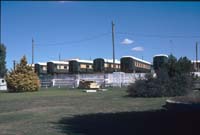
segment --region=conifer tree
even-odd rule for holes
[[[19,92],[34,91],[38,91],[40,84],[39,79],[36,73],[34,73],[34,71],[31,66],[27,65],[27,61],[25,56],[23,56],[18,65],[17,63],[15,70],[10,71],[6,77],[7,85],[8,85],[9,91],[14,92]]]
[[[7,71],[6,66],[6,60],[5,62],[6,56],[6,48],[4,44],[0,44],[0,77],[4,77]]]

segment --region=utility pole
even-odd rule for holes
[[[196,69],[198,73],[198,42],[196,42]]]
[[[34,39],[32,37],[32,65],[30,66],[33,66],[34,62]]]
[[[113,68],[115,72],[115,50],[114,37],[114,22],[112,20],[112,40],[113,54]]]
[[[61,61],[61,56],[59,52],[59,61]]]
[[[16,60],[13,60],[13,68],[15,71],[16,64]]]

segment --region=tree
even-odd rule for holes
[[[189,74],[192,70],[192,65],[190,60],[186,57],[182,57],[177,61],[176,57],[172,56],[174,55],[169,55],[168,59],[168,63],[167,63],[160,68],[157,72],[157,77],[155,78],[151,77],[147,77],[147,79],[145,80],[139,80],[135,82],[135,83],[128,87],[128,92],[130,96],[139,97],[151,97],[170,96],[179,96],[184,95],[188,93],[192,86],[192,76]]]
[[[186,57],[182,57],[178,60],[177,64],[176,68],[177,66],[177,71],[180,73],[178,74],[185,73],[183,74],[188,73],[192,72],[192,64],[190,60]]]
[[[24,55],[20,61],[20,63],[16,65],[16,69],[9,72],[7,76],[6,77],[7,84],[9,89],[9,91],[13,92],[17,92],[34,91],[38,91],[39,89],[40,84],[39,79],[37,75],[33,70],[32,67],[27,65],[27,61],[25,56]]]
[[[176,72],[177,72],[177,66],[176,68],[177,64],[176,66],[177,62],[177,61],[176,57],[171,54],[168,56],[168,63],[166,65],[166,69],[167,67],[169,77],[171,77],[175,76]]]
[[[7,71],[6,66],[6,60],[5,62],[6,56],[6,48],[4,44],[0,44],[0,77],[4,77]]]

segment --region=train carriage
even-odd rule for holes
[[[47,63],[43,63],[40,62],[36,63],[34,67],[35,73],[37,73],[39,75],[43,74],[47,74]]]
[[[113,60],[111,59],[97,58],[95,60],[94,58],[93,64],[94,72],[111,73],[115,71],[116,72],[120,71],[120,61],[116,60],[115,61],[115,69],[113,65]]]
[[[121,71],[127,73],[146,73],[151,72],[151,68],[152,64],[151,63],[141,59],[131,56],[124,56],[120,59],[121,65]]]
[[[81,60],[78,59],[74,60],[70,60],[69,63],[69,73],[73,74],[82,73],[93,73],[93,61],[89,60]]]
[[[49,61],[51,62],[47,62],[47,73],[50,74],[64,74],[68,73],[69,69],[69,62],[63,61]]]
[[[153,60],[153,67],[155,71],[162,67],[164,64],[168,62],[168,55],[162,54],[156,54],[158,55],[154,55]]]

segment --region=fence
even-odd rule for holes
[[[144,79],[145,77],[145,73],[131,73],[117,72],[113,72],[115,73],[99,74],[78,74],[74,75],[66,74],[56,75],[52,76],[52,78],[48,80],[43,78],[43,80],[41,80],[41,86],[45,86],[62,87],[68,87],[75,88],[79,86],[79,81],[81,80],[94,81],[98,84],[103,87],[110,87],[108,86],[114,87],[118,87],[127,86],[132,83],[133,83],[138,79]]]

